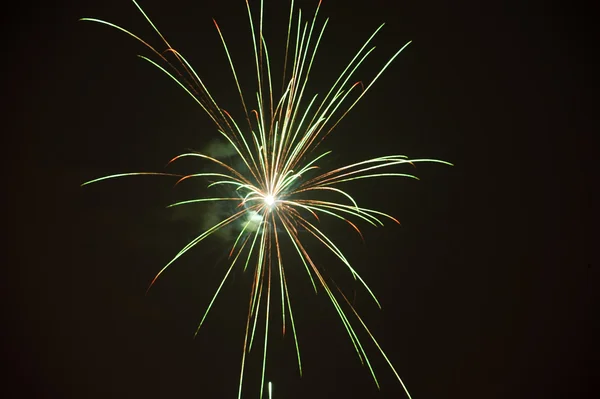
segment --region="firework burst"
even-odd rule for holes
[[[259,314],[264,313],[264,329],[262,356],[261,399],[264,387],[272,297],[277,296],[281,304],[283,334],[290,326],[294,339],[299,371],[302,375],[302,363],[281,248],[282,239],[290,242],[304,267],[315,291],[323,289],[333,305],[360,360],[368,369],[378,387],[378,380],[355,328],[356,324],[362,326],[410,397],[408,390],[389,359],[343,292],[317,267],[299,234],[301,230],[317,240],[345,265],[353,278],[362,284],[379,307],[379,302],[372,291],[329,236],[318,227],[319,215],[325,215],[343,220],[362,236],[360,229],[351,219],[378,226],[386,219],[399,223],[394,217],[379,211],[359,206],[353,197],[338,185],[354,180],[387,177],[406,177],[416,179],[415,175],[394,171],[393,167],[412,166],[419,162],[450,163],[433,159],[410,159],[403,155],[390,155],[369,159],[324,172],[319,171],[318,163],[331,152],[315,152],[321,142],[363,97],[379,77],[410,42],[398,50],[367,85],[349,83],[357,69],[374,50],[369,44],[384,25],[378,27],[347,65],[321,101],[316,95],[306,99],[305,89],[327,21],[319,25],[317,19],[321,3],[317,6],[313,18],[305,21],[300,10],[295,14],[293,0],[290,5],[281,95],[275,97],[267,44],[263,36],[263,4],[261,0],[258,19],[254,16],[247,0],[246,5],[253,44],[256,81],[255,106],[251,109],[241,90],[236,69],[219,26],[214,22],[225,51],[244,111],[244,120],[239,122],[217,104],[202,80],[183,55],[173,48],[137,3],[133,2],[163,42],[165,49],[160,51],[126,29],[106,21],[90,18],[81,19],[107,25],[123,32],[145,45],[157,58],[140,57],[164,72],[191,96],[211,119],[244,166],[236,168],[212,156],[196,152],[187,152],[173,158],[169,164],[183,158],[192,158],[215,165],[219,171],[184,175],[144,172],[111,175],[88,181],[84,185],[118,177],[148,175],[177,177],[177,184],[187,179],[204,178],[211,181],[208,187],[229,186],[230,197],[208,197],[191,199],[168,205],[174,207],[203,202],[230,202],[236,205],[235,211],[206,230],[181,249],[156,275],[150,284],[150,288],[165,270],[192,248],[211,235],[236,221],[241,221],[241,229],[229,251],[230,263],[196,330],[197,334],[224,284],[236,266],[250,269],[253,274],[242,355],[238,394],[241,399],[247,354],[253,345]],[[327,193],[336,200],[322,198]]]

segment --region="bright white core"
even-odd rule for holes
[[[268,206],[272,206],[274,204],[275,200],[275,198],[271,195],[269,194],[264,197],[264,201]]]

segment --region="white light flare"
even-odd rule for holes
[[[269,194],[265,196],[264,197],[264,202],[270,207],[272,207],[275,203],[276,200],[275,199],[273,195]]]

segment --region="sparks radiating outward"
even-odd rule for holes
[[[238,262],[245,271],[251,265],[253,274],[239,379],[238,398],[242,395],[246,355],[252,347],[259,315],[264,312],[265,329],[262,352],[261,399],[263,395],[272,295],[278,295],[281,302],[284,335],[289,324],[295,343],[299,371],[302,375],[302,365],[281,247],[282,240],[289,240],[305,269],[315,291],[323,289],[333,305],[360,360],[368,369],[378,387],[378,382],[366,352],[355,328],[357,324],[362,326],[402,385],[409,398],[410,394],[391,362],[341,289],[318,268],[298,232],[303,231],[315,238],[341,261],[355,279],[362,284],[379,307],[379,302],[372,291],[329,236],[318,227],[319,214],[343,220],[362,235],[353,218],[375,226],[383,224],[382,219],[386,218],[398,223],[396,219],[382,212],[360,206],[340,184],[354,180],[384,177],[417,177],[406,173],[380,170],[423,162],[450,163],[433,159],[409,159],[403,155],[389,155],[365,160],[322,173],[316,164],[331,152],[316,153],[317,147],[369,90],[382,73],[410,42],[406,44],[395,53],[368,85],[348,83],[357,69],[375,49],[369,45],[383,25],[379,26],[350,61],[321,101],[316,95],[306,99],[305,89],[327,21],[318,27],[319,3],[311,20],[304,21],[300,9],[295,16],[293,0],[290,5],[281,95],[276,98],[267,43],[263,36],[263,0],[261,0],[257,25],[247,0],[246,4],[254,50],[254,65],[256,77],[255,109],[249,109],[249,101],[242,93],[235,67],[218,24],[214,23],[223,45],[244,111],[244,121],[239,123],[224,109],[217,104],[202,80],[183,55],[173,48],[137,3],[133,2],[167,47],[161,52],[126,29],[106,21],[90,18],[81,18],[118,29],[144,44],[157,59],[139,56],[164,72],[184,89],[210,117],[241,161],[242,168],[236,168],[214,157],[196,152],[188,152],[175,157],[169,163],[188,157],[211,163],[220,168],[219,172],[195,173],[184,175],[145,172],[111,175],[88,181],[84,185],[116,177],[150,175],[178,177],[178,181],[201,177],[211,179],[209,186],[226,185],[231,187],[231,196],[198,198],[174,203],[171,207],[203,202],[231,201],[237,205],[236,210],[188,243],[161,269],[150,283],[150,288],[162,273],[178,259],[203,240],[237,220],[242,222],[242,227],[230,250],[230,263],[196,330],[197,334],[225,282]],[[327,193],[341,201],[328,199]]]

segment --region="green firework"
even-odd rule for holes
[[[229,202],[236,205],[236,211],[206,230],[181,249],[156,275],[150,284],[150,288],[161,274],[189,250],[211,235],[236,221],[242,221],[242,227],[229,252],[230,261],[226,272],[200,321],[196,333],[200,330],[218,295],[234,268],[249,269],[253,276],[247,315],[239,380],[238,399],[242,396],[246,356],[254,344],[259,314],[264,313],[265,332],[262,338],[262,369],[260,399],[263,395],[271,314],[272,295],[279,298],[282,310],[282,332],[290,326],[294,339],[299,373],[302,374],[301,354],[284,267],[284,256],[280,244],[284,239],[291,243],[315,291],[322,289],[331,301],[360,360],[368,369],[378,388],[379,383],[356,329],[358,325],[362,326],[402,385],[407,397],[411,396],[390,360],[342,290],[317,267],[298,232],[303,231],[317,240],[345,266],[354,279],[359,281],[380,308],[380,304],[372,291],[331,238],[316,225],[320,215],[341,219],[362,236],[360,229],[352,220],[380,227],[385,219],[399,223],[394,217],[374,209],[363,207],[339,184],[359,179],[402,177],[417,179],[414,175],[401,172],[396,168],[423,162],[451,163],[434,159],[411,159],[403,155],[388,155],[365,160],[323,172],[317,164],[331,152],[316,152],[318,145],[363,97],[386,69],[411,42],[406,43],[393,55],[368,84],[350,83],[357,69],[375,49],[370,43],[383,26],[377,28],[347,65],[322,99],[316,95],[308,97],[305,90],[327,22],[318,23],[319,3],[312,18],[305,20],[300,10],[296,13],[291,0],[286,42],[281,95],[277,96],[273,89],[273,78],[267,43],[263,36],[263,0],[260,4],[258,19],[254,15],[247,0],[246,5],[254,53],[253,67],[256,72],[256,91],[252,100],[243,95],[237,73],[221,30],[215,22],[237,89],[244,112],[243,118],[237,120],[218,105],[200,77],[182,54],[173,48],[136,2],[132,1],[163,42],[165,49],[160,51],[126,29],[106,21],[92,18],[81,18],[118,29],[142,43],[150,50],[154,58],[139,56],[162,71],[188,93],[211,119],[244,166],[243,171],[207,154],[189,152],[176,156],[168,164],[187,157],[214,164],[220,172],[182,174],[146,172],[126,173],[101,177],[87,182],[82,185],[125,176],[155,175],[178,178],[177,182],[195,178],[207,178],[212,181],[207,187],[224,186],[230,190],[230,196],[194,198],[169,205],[175,207],[204,202]],[[323,199],[323,193],[338,200]]]

